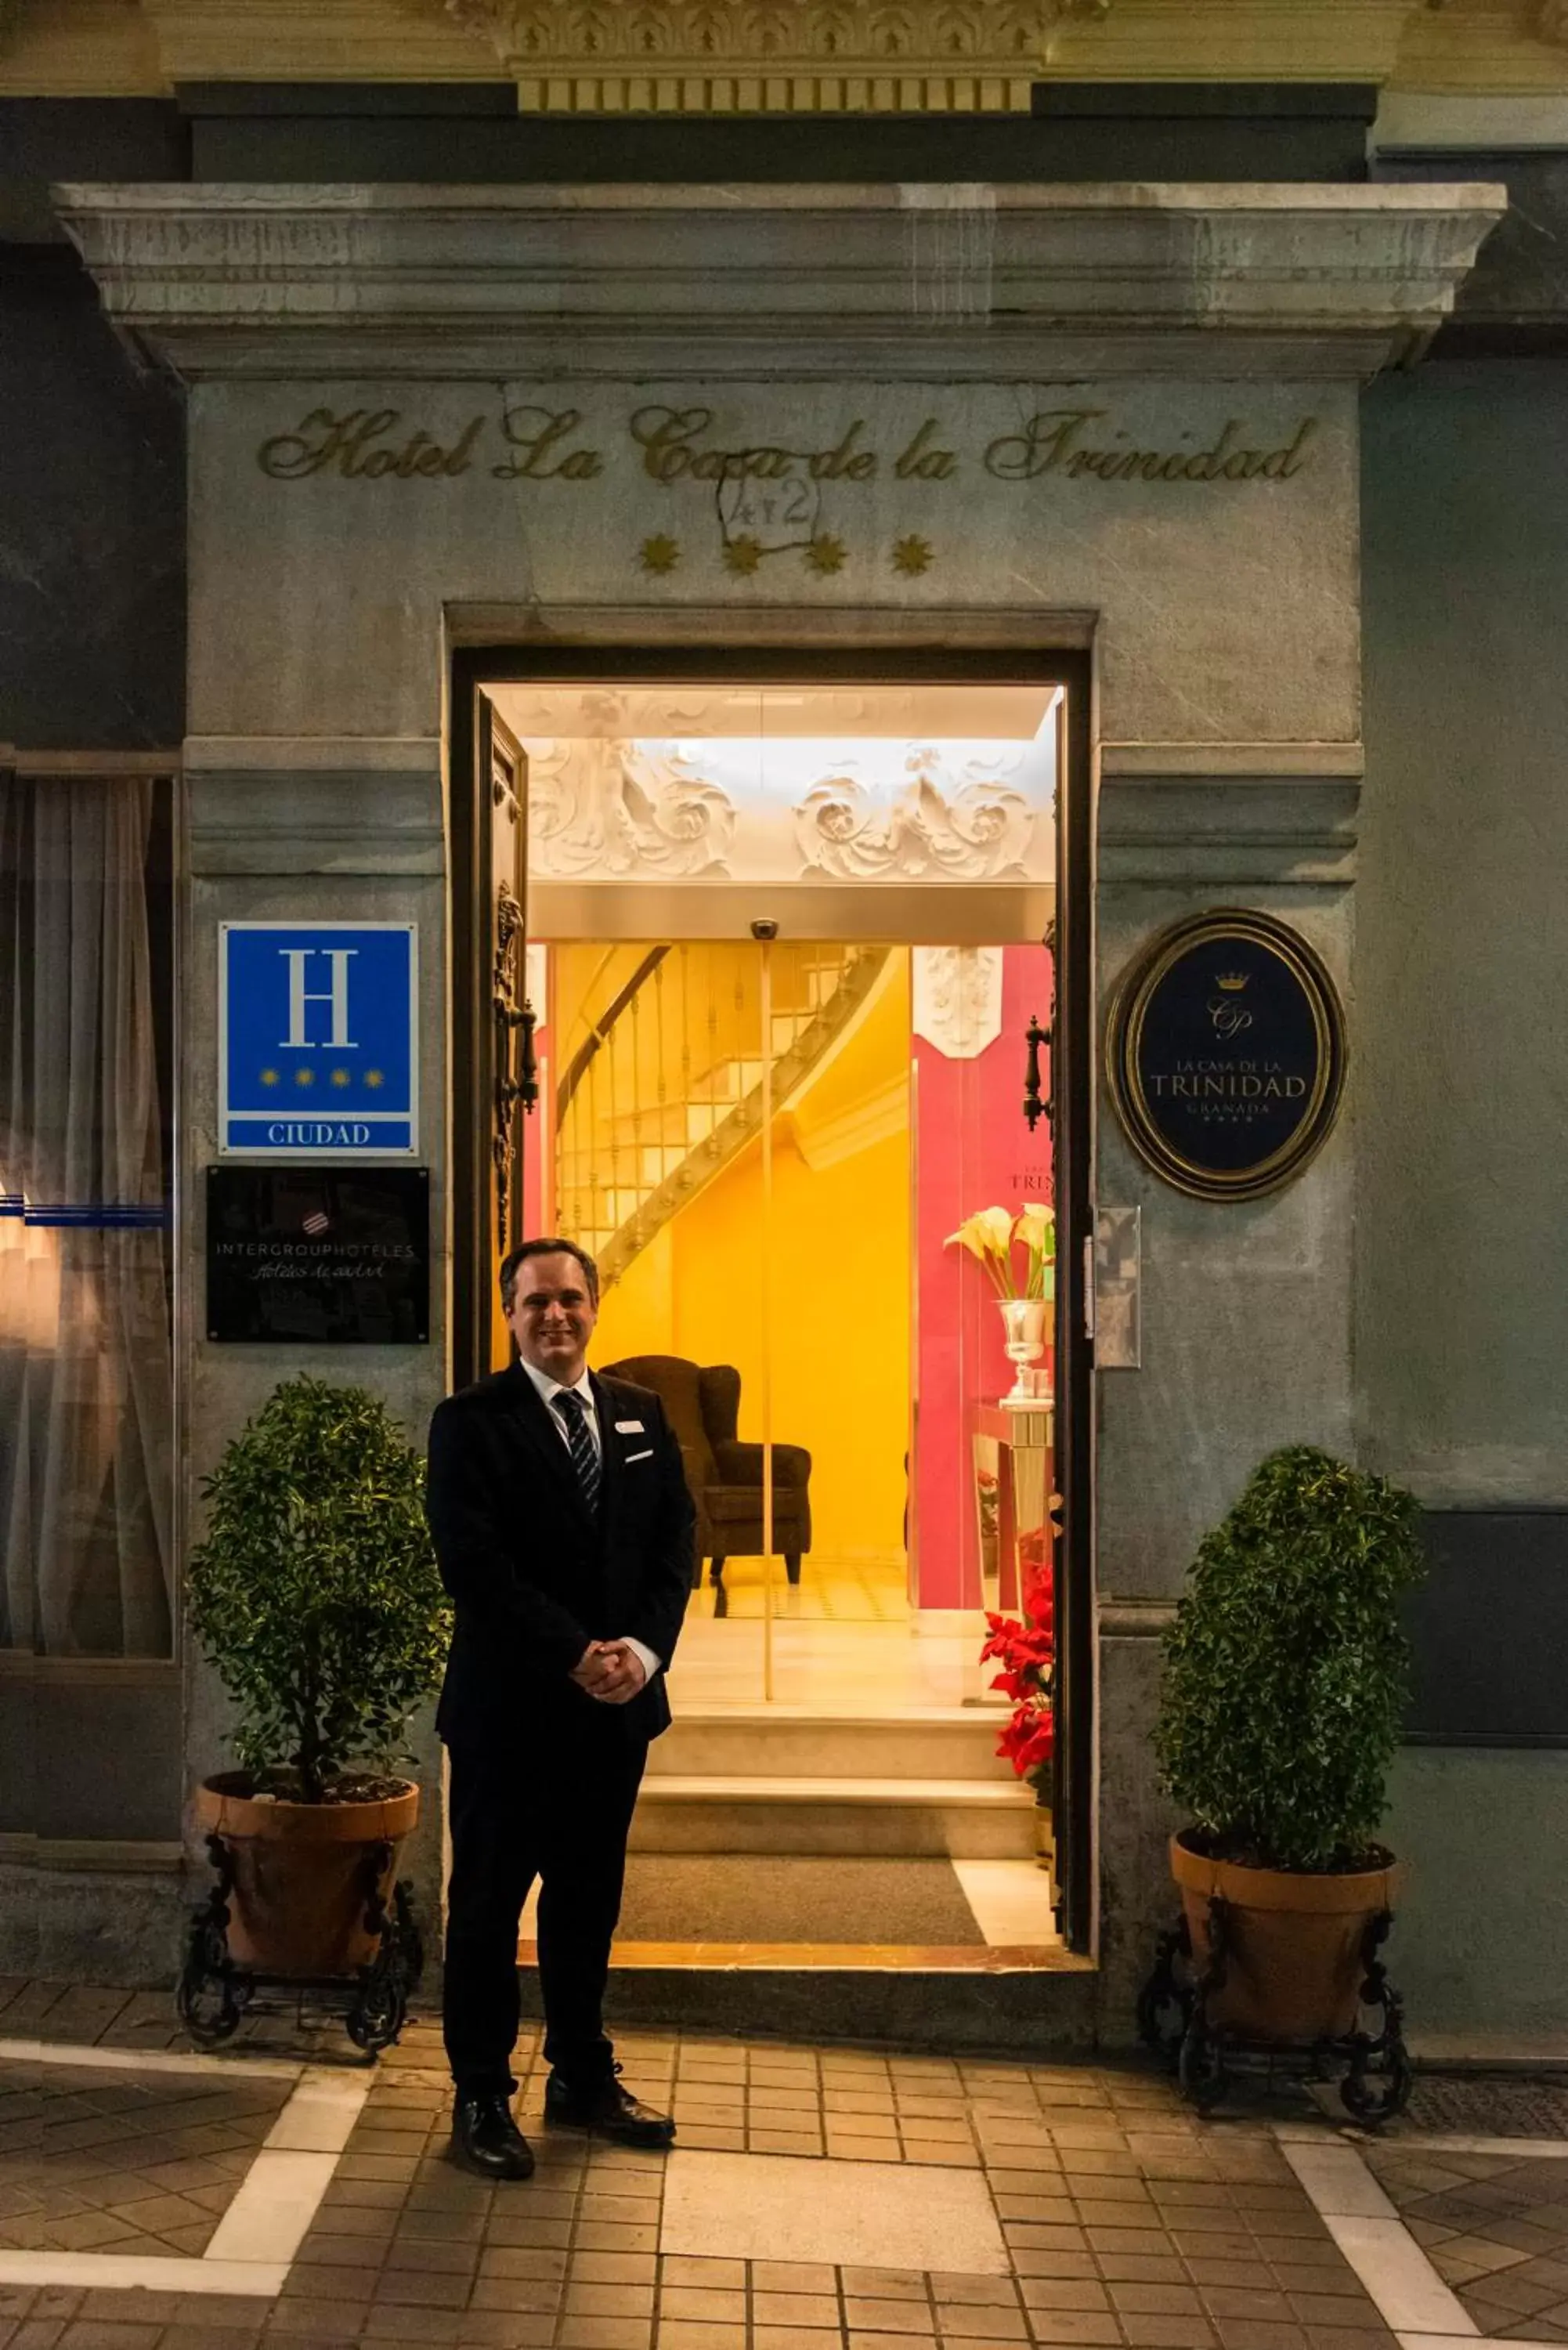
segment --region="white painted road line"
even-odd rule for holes
[[[38,2251],[0,2252],[0,2283],[38,2287],[52,2285],[95,2289],[139,2289],[166,2293],[239,2294],[275,2297],[281,2293],[287,2272],[287,2262],[227,2262],[182,2257]]]
[[[317,2212],[337,2165],[337,2154],[264,2149],[256,2156],[214,2232],[202,2261],[227,2264],[282,2262],[286,2267],[294,2257]]]
[[[246,2172],[202,2257],[58,2251],[0,2251],[0,2285],[59,2285],[275,2296],[314,2219],[370,2089],[370,2070],[345,2074],[334,2068],[209,2057],[171,2058],[161,2052],[111,2052],[73,2045],[67,2053],[40,2043],[43,2062],[95,2063],[112,2054],[116,2070],[222,2074],[233,2080],[263,2075],[292,2079],[296,2084]],[[33,2043],[0,2042],[0,2057],[24,2050],[30,2059]]]
[[[1318,2136],[1313,2143],[1294,2126],[1274,2132],[1286,2160],[1392,2332],[1415,2340],[1475,2345],[1480,2331],[1398,2216],[1397,2210],[1352,2144]]]
[[[32,2063],[165,2074],[190,2074],[233,2078],[239,2076],[298,2080],[306,2068],[301,2062],[254,2057],[240,2054],[220,2056],[191,2053],[99,2046],[91,2043],[0,2039],[0,2062]]]
[[[1348,2216],[1398,2220],[1398,2212],[1353,2147],[1339,2143],[1325,2143],[1321,2134],[1310,2144],[1293,2141],[1282,2147],[1285,2158],[1321,2216]]]
[[[341,2153],[358,2118],[369,2094],[371,2080],[367,2073],[347,2074],[327,2066],[308,2066],[264,2142],[267,2149],[307,2153]]]
[[[1397,2334],[1402,2350],[1475,2350],[1476,2335],[1457,2336],[1406,2331]],[[1509,2336],[1508,2350],[1561,2350],[1561,2345],[1521,2340]]]
[[[1399,2220],[1323,2213],[1326,2225],[1391,2330],[1462,2337],[1472,2342],[1480,2335],[1479,2328]]]

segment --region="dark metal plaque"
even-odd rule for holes
[[[1271,1192],[1297,1176],[1326,1139],[1340,1107],[1346,1055],[1344,1014],[1333,981],[1314,950],[1289,926],[1258,911],[1220,909],[1184,920],[1149,941],[1125,974],[1112,1004],[1107,1035],[1108,1075],[1117,1110],[1136,1149],[1167,1182],[1201,1199],[1243,1201]]]
[[[210,1340],[243,1343],[405,1345],[428,1342],[430,1275],[429,1170],[378,1165],[226,1166],[207,1169],[207,1335]]]

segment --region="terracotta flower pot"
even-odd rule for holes
[[[1352,1874],[1312,1874],[1264,1869],[1211,1858],[1192,1848],[1185,1831],[1171,1839],[1170,1860],[1190,1936],[1195,1969],[1203,1970],[1210,1956],[1209,1904],[1216,1895],[1227,1905],[1224,1981],[1207,2002],[1210,2024],[1249,2038],[1284,2043],[1307,2043],[1345,2034],[1355,2027],[1365,1968],[1364,1943],[1367,1920],[1393,1908],[1400,1874],[1397,1865]]]
[[[400,1846],[416,1824],[421,1793],[413,1782],[396,1782],[398,1793],[383,1800],[315,1804],[255,1796],[244,1773],[222,1773],[204,1782],[196,1794],[196,1815],[203,1833],[215,1833],[229,1849],[234,1871],[227,1939],[230,1955],[237,1964],[261,1972],[306,1976],[349,1975],[373,1957],[377,1940],[365,1926],[374,1880],[384,1900],[390,1899]],[[379,1847],[390,1848],[378,1871],[373,1859]]]

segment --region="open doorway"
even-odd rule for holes
[[[877,1701],[982,1702],[987,1684],[973,1636],[982,1610],[1016,1598],[1000,1555],[992,1409],[1012,1390],[1039,1405],[1019,1429],[1053,1410],[1050,1229],[1053,1170],[1048,1125],[1032,1134],[1016,1108],[1024,1066],[1008,1046],[1051,993],[1051,955],[1039,942],[960,951],[883,942],[674,941],[653,943],[535,942],[535,1042],[545,1117],[528,1151],[540,1221],[587,1246],[600,1266],[599,1365],[659,1390],[681,1436],[698,1520],[701,1568],[680,1675],[693,1694],[844,1708]],[[1046,1246],[1017,1364],[986,1273],[956,1235],[978,1210],[1031,1211]],[[1013,1268],[1026,1288],[1030,1263],[1020,1241]]]
[[[1037,1116],[1024,1116],[1031,1023],[1051,1024],[1060,865],[1055,819],[1066,734],[1062,679],[736,678],[639,671],[481,677],[473,748],[493,867],[477,879],[480,910],[512,858],[509,1002],[488,1035],[530,1107],[508,1133],[514,1158],[484,1255],[522,1228],[560,1230],[595,1253],[605,1286],[595,1361],[659,1392],[681,1440],[701,1550],[670,1691],[678,1727],[655,1747],[635,1840],[618,1963],[815,1962],[972,1966],[1044,1961],[1072,1922],[1063,1761],[1021,1783],[997,1746],[1012,1711],[981,1655],[988,1609],[1023,1616],[1064,1515],[1054,1264],[1012,1253],[1018,1286],[1033,1272],[1036,1312],[1009,1338],[985,1270],[951,1236],[980,1211],[1062,1209],[1052,1055],[1040,1051]],[[472,922],[474,960],[493,977],[502,941]]]

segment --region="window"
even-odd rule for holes
[[[0,777],[0,1646],[46,1655],[168,1656],[171,1651],[173,1416],[170,1274],[172,968],[172,786],[142,776],[67,774]]]

